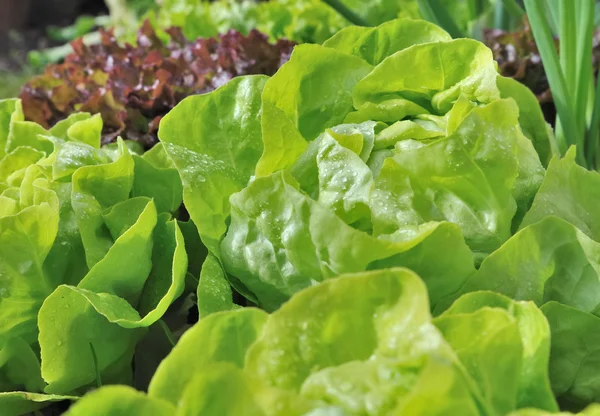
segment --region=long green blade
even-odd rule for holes
[[[474,20],[479,16],[482,11],[482,5],[480,1],[481,0],[469,0],[468,2],[468,6],[470,17],[469,15],[469,20]]]
[[[553,94],[555,103],[558,111],[560,120],[564,130],[564,137],[557,137],[558,144],[561,152],[564,154],[569,146],[578,142],[578,131],[573,109],[570,102],[566,81],[562,71],[551,30],[545,15],[543,0],[525,0],[524,2],[531,26]],[[583,150],[580,145],[578,149],[578,159],[580,163],[585,164],[583,156]]]
[[[339,0],[322,0],[327,4],[345,18],[351,23],[355,25],[362,26],[370,26],[368,22],[360,16],[355,13]]]
[[[596,87],[595,92],[594,103],[590,128],[587,134],[586,141],[586,159],[589,168],[597,168],[597,159],[596,154],[598,147],[598,136],[600,128],[600,82],[596,82]]]
[[[507,22],[508,18],[508,14],[504,6],[503,2],[497,2],[494,8],[494,27],[500,29],[505,30],[509,30]]]
[[[421,13],[425,19],[440,26],[450,34],[454,38],[462,38],[466,36],[459,28],[447,11],[433,0],[417,0],[418,5]]]
[[[559,32],[560,32],[559,5],[560,0],[546,0],[547,6],[547,17],[553,34],[558,36]]]
[[[560,0],[559,5],[560,31],[560,59],[561,67],[567,83],[567,93],[573,92],[574,95],[577,87],[577,32],[576,21],[577,13],[574,0]],[[574,100],[574,97],[569,97]]]
[[[594,0],[580,0],[577,19],[577,55],[576,66],[578,70],[576,83],[577,87],[575,100],[576,104],[575,111],[579,121],[581,123],[580,130],[586,131],[586,118],[588,106],[588,96],[593,80],[592,55],[592,41],[594,34],[594,18],[595,4]]]
[[[525,12],[520,6],[517,2],[516,0],[498,0],[499,3],[502,3],[505,11],[514,18],[521,18],[524,16]]]

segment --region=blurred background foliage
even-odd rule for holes
[[[502,73],[520,80],[533,90],[543,107],[548,120],[553,120],[555,111],[545,75],[537,49],[526,20],[522,0],[243,0],[0,0],[0,98],[18,96],[23,85],[33,76],[41,73],[48,64],[61,62],[72,50],[70,42],[82,36],[86,45],[100,42],[99,28],[112,28],[117,39],[135,44],[138,30],[144,20],[150,20],[163,42],[170,38],[163,30],[173,26],[181,27],[186,38],[213,37],[233,29],[246,34],[255,28],[268,35],[271,42],[282,37],[298,42],[322,42],[341,28],[357,22],[366,25],[375,25],[399,17],[424,18],[444,27],[453,37],[472,37],[486,42],[494,52]],[[596,64],[600,40],[598,36],[594,41],[594,58]],[[596,6],[596,27],[600,22],[600,8]],[[350,19],[340,12],[340,8],[352,13]],[[551,3],[559,0],[547,0]]]

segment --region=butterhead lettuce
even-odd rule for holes
[[[491,52],[476,40],[453,39],[433,24],[410,20],[395,20],[375,28],[346,28],[322,45],[299,45],[275,76],[240,76],[211,93],[187,98],[162,120],[159,132],[161,144],[142,156],[122,141],[109,148],[99,148],[97,118],[75,115],[51,132],[22,120],[17,101],[0,102],[1,149],[0,280],[0,400],[15,413],[55,400],[77,396],[101,384],[111,384],[81,398],[67,414],[282,415],[324,416],[435,415],[547,415],[563,410],[580,411],[599,399],[598,364],[600,223],[595,212],[599,174],[577,167],[572,151],[559,160],[553,136],[531,94],[498,74]],[[199,322],[186,331],[158,367],[145,392],[132,390],[131,361],[141,339],[183,292],[195,292]],[[176,221],[182,200],[191,222]],[[599,411],[592,405],[581,414],[594,415]],[[28,403],[22,390],[36,392]]]
[[[184,335],[168,357],[160,365],[150,385],[147,396],[127,391],[124,387],[106,387],[82,399],[71,411],[89,408],[95,403],[105,409],[119,409],[134,398],[157,415],[166,404],[172,405],[171,415],[377,415],[428,414],[500,415],[526,405],[551,411],[557,408],[546,378],[549,347],[549,328],[542,313],[530,302],[515,302],[500,295],[483,293],[473,298],[458,302],[445,314],[432,320],[425,285],[414,273],[406,269],[395,268],[341,276],[297,293],[277,311],[269,315],[253,308],[215,313],[201,320]],[[505,362],[489,360],[502,349]],[[473,338],[463,337],[469,329],[479,332]],[[527,329],[532,326],[538,328],[534,336]],[[96,403],[103,395],[105,403]]]
[[[480,43],[465,39],[453,40],[431,23],[400,19],[372,29],[344,29],[323,45],[299,45],[288,62],[272,77],[243,77],[212,93],[188,99],[162,120],[160,135],[167,153],[173,158],[184,184],[184,200],[203,241],[220,263],[234,289],[265,310],[274,310],[295,292],[338,275],[388,267],[410,267],[430,285],[431,305],[457,292],[481,261],[507,241],[518,227],[543,180],[545,171],[533,144],[519,124],[519,104],[498,87],[498,77],[491,52]],[[216,125],[208,113],[223,115]],[[193,118],[193,124],[181,122]]]
[[[136,155],[121,141],[116,149],[101,149],[100,144],[101,118],[87,114],[75,114],[49,130],[24,120],[19,100],[7,100],[0,103],[2,121],[0,174],[0,406],[4,414],[19,414],[39,407],[45,402],[64,399],[82,392],[99,380],[107,382],[128,382],[131,378],[131,361],[134,348],[148,327],[159,320],[172,302],[184,292],[188,261],[183,235],[173,215],[181,203],[181,186],[176,170],[157,161],[158,149],[147,157]]]
[[[322,45],[303,45],[296,47],[289,62],[269,79],[245,78],[203,97],[192,97],[165,117],[159,135],[187,187],[184,200],[212,257],[199,282],[198,303],[202,315],[234,308],[225,281],[251,304],[275,312],[295,294],[343,275],[405,266],[420,275],[427,288],[433,313],[448,327],[445,337],[461,352],[467,339],[478,339],[479,332],[465,333],[459,318],[444,312],[462,295],[492,290],[518,300],[561,307],[543,306],[544,318],[535,307],[519,312],[509,306],[510,315],[535,313],[540,323],[511,324],[504,314],[471,311],[475,320],[492,321],[506,343],[549,321],[555,337],[519,342],[526,354],[517,351],[503,363],[493,363],[492,355],[511,350],[505,346],[466,365],[476,372],[490,364],[490,373],[503,372],[512,362],[542,371],[534,385],[548,392],[544,363],[550,347],[550,379],[556,396],[579,407],[594,400],[598,391],[584,375],[595,373],[594,360],[569,361],[567,332],[558,329],[557,316],[571,308],[596,320],[596,226],[594,219],[594,186],[598,174],[578,169],[571,155],[557,160],[554,139],[531,95],[517,84],[498,75],[491,52],[480,43],[466,39],[453,40],[433,24],[398,19],[375,28],[346,28]],[[484,375],[472,374],[476,384],[489,386],[488,396],[497,414],[505,414],[519,407],[554,408],[552,399],[533,404],[527,402],[541,393],[527,387],[513,399],[503,398]],[[218,165],[201,162],[212,153],[197,146],[227,131],[235,132],[222,142],[242,145],[219,157],[218,171],[197,182],[195,170]],[[213,124],[205,103],[211,103],[210,114],[233,114],[208,132],[205,126]],[[205,182],[236,185],[218,187],[218,198],[212,198]],[[199,128],[191,129],[185,122],[192,110]],[[239,174],[249,161],[255,169]],[[216,225],[203,226],[211,218],[219,219]],[[221,288],[210,296],[212,285]],[[522,386],[523,381],[516,381],[511,386]]]

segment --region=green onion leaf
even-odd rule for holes
[[[431,0],[417,0],[418,5],[421,13],[425,19],[440,26],[450,34],[454,38],[462,38],[466,36],[459,28],[453,19],[447,12],[444,7],[439,7],[439,5],[434,4],[435,2]]]
[[[559,146],[559,150],[564,154],[569,146],[577,143],[578,131],[573,109],[567,88],[567,83],[564,75],[562,71],[550,26],[546,18],[543,0],[525,0],[524,3],[531,23],[531,27],[539,50],[554,98],[562,127],[565,135],[557,134],[557,141]],[[583,155],[583,150],[580,145],[577,150],[579,163],[586,164]]]

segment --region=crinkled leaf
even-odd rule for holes
[[[455,350],[483,393],[500,413],[505,413],[515,408],[534,407],[549,410],[557,410],[557,406],[550,387],[548,376],[548,364],[550,352],[550,329],[544,316],[532,302],[517,302],[493,292],[476,292],[461,296],[444,314],[433,320]]]
[[[386,59],[369,74],[357,83],[353,95],[355,108],[372,120],[385,121],[396,121],[414,115],[432,113],[444,113],[450,110],[454,102],[462,95],[473,101],[488,103],[500,98],[496,84],[496,71],[490,50],[477,41],[468,39],[459,39],[448,42],[441,42],[416,45],[398,52]]]
[[[218,362],[229,362],[241,368],[244,364],[247,349],[256,339],[262,330],[267,314],[257,309],[247,308],[236,311],[216,313],[202,319],[192,328],[185,333],[169,355],[161,364],[157,370],[149,387],[149,397],[161,398],[175,404],[182,398],[186,384],[211,364]],[[202,349],[198,350],[197,345],[203,345]]]
[[[406,269],[391,269],[364,273],[328,281],[300,292],[269,317],[259,338],[251,347],[246,358],[247,371],[275,387],[298,390],[310,374],[322,369],[357,360],[366,360],[376,353],[383,357],[415,358],[427,353],[438,353],[443,356],[446,352],[439,334],[431,324],[425,286],[416,275]]]
[[[416,225],[424,222],[446,220],[459,224],[467,242],[473,250],[488,252],[500,246],[511,235],[511,223],[516,207],[512,189],[518,170],[516,151],[517,142],[520,132],[517,122],[517,108],[512,101],[497,101],[489,105],[472,110],[457,130],[448,137],[427,145],[399,151],[391,158],[385,160],[375,184],[372,205],[374,231],[376,235],[392,233],[407,225]]]
[[[346,114],[352,110],[352,89],[356,83],[371,71],[372,67],[360,58],[317,45],[302,45],[295,48],[289,61],[266,83],[263,95],[263,105],[262,138],[264,145],[264,152],[256,167],[257,176],[264,176],[291,165],[304,149],[303,139],[309,141],[314,139],[327,128],[335,126],[343,122]]]
[[[473,271],[473,264],[470,252],[463,241],[458,228],[448,224],[440,225],[434,223],[412,228],[386,239],[377,239],[366,233],[349,226],[331,211],[302,193],[293,179],[281,172],[264,178],[257,179],[241,192],[232,196],[232,218],[230,228],[221,245],[224,267],[229,274],[239,279],[244,288],[256,296],[260,305],[269,310],[275,309],[292,294],[315,283],[340,274],[364,271],[368,268],[403,266],[411,267],[422,275],[427,283],[432,278],[432,302],[437,302],[441,298],[459,289],[463,282]],[[428,262],[426,253],[439,256],[439,248],[447,244],[452,244],[452,250],[446,250],[439,262]]]
[[[422,20],[396,19],[373,28],[353,26],[342,29],[322,44],[324,46],[336,49],[340,51],[360,57],[370,64],[377,65],[390,56],[397,52],[417,44],[436,42],[446,42],[452,39],[443,29],[431,23]]]

